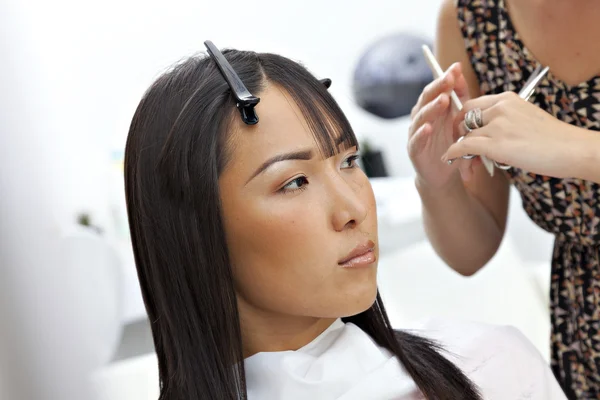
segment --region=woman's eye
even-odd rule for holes
[[[342,164],[342,169],[345,169],[354,168],[358,166],[357,163],[356,163],[359,157],[358,155],[353,155],[344,160],[344,161]]]
[[[301,176],[291,181],[284,186],[281,190],[283,192],[293,192],[299,190],[304,189],[308,182],[307,178],[303,176]]]

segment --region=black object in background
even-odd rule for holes
[[[383,159],[383,155],[381,151],[371,151],[371,152],[363,154],[361,158],[363,164],[363,168],[367,177],[371,178],[382,177],[387,177],[388,175]]]
[[[360,156],[362,166],[365,173],[369,178],[385,177],[389,176],[384,162],[383,153],[379,150],[373,149],[369,142],[365,141],[360,144],[361,154],[361,158]]]
[[[355,69],[353,81],[353,89],[355,100],[361,108],[381,118],[392,119],[409,115],[424,87],[433,80],[433,76],[422,53],[422,44],[432,45],[426,40],[413,34],[399,33],[382,38],[370,45],[359,61]]]

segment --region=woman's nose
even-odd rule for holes
[[[367,215],[367,208],[366,203],[361,194],[361,188],[348,182],[341,178],[339,178],[332,189],[333,194],[332,205],[332,220],[335,231],[342,231],[346,229],[353,228],[361,224],[365,219]]]

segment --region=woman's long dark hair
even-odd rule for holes
[[[140,284],[151,325],[158,360],[161,400],[223,399],[234,400],[247,399],[239,317],[222,219],[218,178],[227,164],[232,145],[228,131],[232,118],[240,118],[229,88],[211,58],[200,56],[186,59],[161,76],[151,87],[141,101],[132,120],[125,153],[125,186],[130,230]],[[297,102],[325,156],[337,153],[333,132],[343,133],[346,145],[356,145],[357,141],[349,123],[335,101],[320,82],[298,63],[277,55],[230,50],[223,53],[252,94],[258,95],[268,82],[279,85]],[[427,399],[480,399],[477,389],[457,367],[440,354],[440,350],[432,341],[403,332],[395,332],[391,327],[380,297],[368,311],[343,320],[356,324],[379,344],[394,353]]]

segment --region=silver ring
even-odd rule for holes
[[[468,135],[470,133],[474,130],[468,126],[466,122],[466,121],[467,120],[463,121],[465,128],[467,132]]]
[[[476,124],[478,128],[482,128],[484,125],[482,116],[482,112],[481,108],[476,108],[472,111],[474,112],[474,116],[475,124]]]
[[[465,115],[464,120],[464,124],[468,135],[474,130],[483,127],[482,112],[481,108],[477,108],[468,111]],[[476,155],[469,154],[461,157],[463,159],[472,159],[476,157]],[[457,140],[457,143],[464,139],[466,135],[461,137]]]
[[[465,114],[464,120],[465,126],[469,129],[474,130],[480,127],[476,123],[474,110],[470,110]]]
[[[465,125],[466,127],[471,129],[472,130],[477,129],[483,127],[482,111],[480,108],[476,108],[472,110],[469,110],[465,115],[464,119]]]

